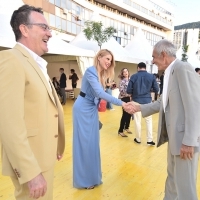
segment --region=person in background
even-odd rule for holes
[[[119,84],[119,96],[118,98],[125,102],[130,102],[131,95],[127,94],[127,92],[126,92],[129,80],[130,77],[129,72],[127,68],[123,68],[121,71],[121,75],[120,73],[119,77],[121,80]],[[132,134],[132,133],[129,129],[130,122],[131,116],[131,115],[124,110],[122,110],[122,116],[120,122],[120,126],[118,131],[118,135],[121,135],[123,137],[129,137],[123,132],[125,131],[130,134]]]
[[[160,77],[160,90],[159,94],[161,97],[161,95],[163,91],[164,79],[164,73],[165,75],[164,71]]]
[[[197,72],[200,76],[200,68],[195,68],[196,74]]]
[[[116,105],[121,106],[127,111],[131,112],[133,107],[131,103],[126,103],[108,94],[104,91],[105,83],[108,78],[112,80],[114,76],[114,70],[115,64],[114,57],[111,51],[105,49],[101,49],[97,54],[94,59],[94,65],[86,69],[86,70],[82,79],[81,90],[80,94],[75,102],[73,106],[73,186],[76,188],[81,188],[92,189],[96,186],[102,183],[101,161],[100,157],[99,136],[99,123],[98,108],[101,98]]]
[[[62,98],[61,104],[65,105],[66,101],[66,94],[65,90],[66,86],[66,80],[67,80],[66,76],[64,72],[64,68],[60,68],[59,70],[61,75],[60,78],[60,90]]]
[[[74,69],[69,70],[71,71],[71,75],[69,75],[69,79],[71,79],[72,83],[72,88],[76,88],[77,86],[77,82],[79,79],[77,75],[78,74],[76,74]]]
[[[127,93],[132,95],[132,100],[138,103],[142,104],[146,104],[152,102],[151,91],[152,88],[154,92],[158,92],[159,88],[155,78],[153,74],[148,73],[146,70],[146,64],[142,62],[138,64],[138,72],[135,74],[131,76],[127,89]],[[134,140],[135,143],[140,144],[141,142],[141,112],[136,112],[134,115],[136,137]],[[149,145],[153,146],[156,144],[153,142],[152,127],[152,116],[149,116],[145,118],[147,131],[147,145]]]
[[[106,82],[106,88],[105,92],[111,95],[112,95],[112,86],[116,83],[114,81],[110,81],[109,77]],[[113,107],[113,106],[111,102],[107,102],[106,108],[109,110],[114,110]]]
[[[198,165],[200,146],[200,121],[199,123],[200,115],[200,98],[198,85],[200,84],[200,80],[191,65],[187,62],[182,62],[176,58],[176,48],[170,41],[163,39],[158,42],[154,47],[152,56],[153,58],[153,63],[157,65],[159,70],[165,70],[164,86],[162,95],[156,102],[142,105],[135,105],[135,112],[141,111],[144,118],[145,117],[153,114],[159,112],[158,137],[157,145],[158,147],[168,142],[167,161],[167,177],[165,185],[165,193],[164,200],[198,200],[197,190],[196,185]]]
[[[154,73],[154,75],[156,79],[157,85],[158,83],[158,88],[160,88],[160,83],[159,74]],[[155,92],[155,100],[154,98],[155,102],[158,98],[159,91],[157,92]]]
[[[52,82],[56,91],[59,98],[63,98],[62,97],[60,90],[60,86],[59,82],[58,82],[56,77],[53,77]]]
[[[17,43],[12,49],[0,51],[0,89],[1,93],[0,98],[0,139],[2,146],[2,174],[10,177],[15,188],[15,200],[22,200],[38,199],[45,200],[53,200],[53,190],[54,168],[56,159],[60,160],[63,154],[65,145],[65,138],[63,110],[53,85],[47,73],[47,63],[41,56],[48,51],[47,43],[52,36],[51,31],[45,18],[42,9],[27,5],[24,5],[13,12],[10,23],[16,39]],[[1,188],[4,183],[0,182]]]

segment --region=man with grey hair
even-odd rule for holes
[[[165,70],[163,93],[158,101],[148,104],[140,105],[135,102],[135,112],[141,111],[143,117],[146,117],[155,113],[159,112],[158,137],[157,145],[158,147],[168,141],[167,172],[168,174],[165,187],[165,195],[164,200],[197,200],[196,180],[198,165],[198,155],[200,144],[200,125],[199,121],[200,117],[200,98],[198,86],[200,83],[199,77],[198,77],[190,64],[176,59],[176,50],[173,44],[167,40],[160,40],[154,47],[152,56],[153,58],[153,63],[157,65],[159,70]]]

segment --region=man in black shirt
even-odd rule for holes
[[[78,74],[76,74],[74,69],[69,70],[71,71],[71,75],[69,75],[69,79],[73,80],[72,81],[72,88],[76,88],[77,84],[77,82],[79,79],[77,75]]]
[[[160,77],[160,95],[161,95],[163,91],[164,77],[164,71]]]
[[[64,106],[66,102],[66,95],[65,91],[66,85],[66,80],[67,80],[66,76],[64,72],[64,69],[63,68],[59,68],[61,69],[59,70],[61,74],[60,79],[60,90],[62,97],[62,102],[61,102]]]

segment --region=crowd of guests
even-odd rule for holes
[[[159,113],[157,148],[168,141],[167,164],[167,177],[165,187],[165,200],[194,200],[198,199],[196,183],[200,145],[200,111],[199,78],[189,63],[180,61],[176,57],[176,49],[170,41],[163,39],[156,43],[153,49],[152,62],[158,66],[158,70],[165,72],[158,81],[154,75],[147,72],[145,63],[138,63],[137,68],[138,72],[130,76],[128,69],[124,68],[121,72],[119,88],[120,92],[119,98],[114,97],[105,91],[106,85],[110,87],[113,83],[115,62],[113,53],[105,48],[101,50],[95,55],[93,66],[88,67],[82,79],[81,92],[73,106],[73,187],[78,188],[93,189],[102,183],[102,176],[99,140],[99,124],[98,108],[101,98],[123,109],[118,134],[126,138],[124,131],[131,134],[129,129],[131,116],[134,116],[135,128],[135,134],[134,143],[141,144],[141,117],[145,118],[147,127],[147,145],[155,146],[152,135],[152,114]],[[2,145],[2,170],[4,175],[10,176],[15,189],[15,196],[16,200],[31,199],[53,200],[53,186],[54,168],[56,160],[62,159],[65,147],[65,129],[63,109],[57,95],[58,91],[62,97],[62,103],[66,104],[65,88],[67,79],[63,68],[59,68],[61,74],[59,82],[54,78],[52,83],[47,73],[47,63],[41,56],[48,51],[47,42],[52,37],[50,29],[41,9],[26,4],[13,12],[10,23],[17,42],[16,46],[9,50],[0,51],[0,103],[0,137]],[[75,88],[78,80],[73,69],[69,77],[72,81],[72,87]],[[151,92],[159,93],[158,83],[160,83],[160,97],[152,103]],[[15,103],[12,102],[15,95]]]

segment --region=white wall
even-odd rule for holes
[[[49,63],[47,67],[47,71],[51,79],[54,77],[56,77],[58,81],[60,79],[60,75],[59,70],[60,68],[64,68],[64,73],[66,74],[67,78],[67,89],[71,89],[72,88],[71,84],[71,80],[69,80],[70,70],[70,69],[74,69],[77,74],[79,78],[79,81],[77,83],[77,88],[80,88],[82,80],[82,76],[79,69],[78,65],[76,61],[69,61],[65,62],[61,62],[53,63]]]

